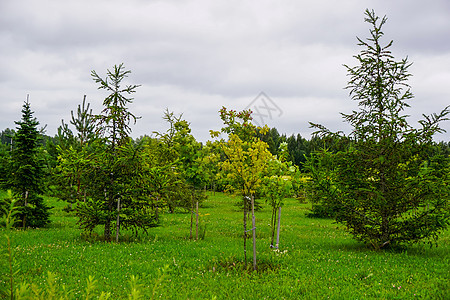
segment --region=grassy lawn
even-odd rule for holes
[[[138,288],[144,295],[143,299],[157,298],[168,299],[335,299],[450,299],[449,263],[450,237],[449,231],[442,233],[438,248],[425,245],[416,245],[403,252],[371,251],[355,241],[338,225],[329,220],[305,218],[309,204],[300,204],[296,199],[287,199],[282,212],[282,224],[279,251],[270,250],[270,210],[267,206],[257,213],[257,255],[260,271],[254,272],[243,267],[242,213],[233,205],[238,199],[218,193],[209,197],[200,209],[200,227],[205,230],[204,238],[197,241],[189,240],[190,215],[182,212],[162,215],[162,226],[151,229],[148,235],[140,234],[136,239],[131,234],[125,234],[120,243],[104,243],[93,237],[85,237],[76,225],[76,217],[61,210],[66,204],[47,197],[48,202],[52,207],[52,223],[49,228],[10,232],[17,274],[14,279],[16,283],[22,282],[33,283],[45,290],[49,270],[55,275],[58,288],[70,291],[70,299],[82,298],[85,293],[89,276],[95,277],[97,295],[102,291],[111,292],[111,299],[127,298],[130,291],[130,281],[133,276],[139,276]],[[251,262],[251,240],[248,241],[248,255]]]

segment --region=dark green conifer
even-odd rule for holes
[[[19,219],[21,220],[20,226],[25,227],[42,227],[49,223],[49,208],[44,204],[43,200],[39,195],[43,193],[43,169],[42,162],[39,160],[38,153],[40,134],[37,128],[39,122],[33,116],[33,112],[30,107],[30,103],[27,98],[22,110],[22,119],[16,122],[16,133],[13,138],[13,148],[11,153],[10,174],[7,186],[12,190],[14,198],[18,199],[17,203],[20,207]]]

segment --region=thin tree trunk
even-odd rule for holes
[[[280,228],[281,224],[281,205],[278,209],[278,218],[277,231],[277,235],[275,248],[278,249],[279,247]]]
[[[106,241],[110,241],[111,230],[110,225],[110,220],[108,216],[107,219],[105,223],[104,233],[104,237]],[[107,202],[108,206],[108,212],[111,211],[111,204],[108,200],[106,189],[104,189],[105,197],[105,201]]]
[[[256,255],[256,231],[255,222],[254,203],[254,197],[252,193],[251,198],[252,217],[252,228],[253,246],[253,268],[255,271],[257,266]]]
[[[198,205],[198,200],[196,203],[196,240],[198,240],[198,234],[199,220]]]
[[[77,179],[77,193],[76,191],[77,196],[76,199],[77,197],[76,201],[80,201],[79,200],[81,188],[81,182],[79,176]]]
[[[274,238],[275,234],[276,218],[276,208],[274,207],[272,207],[272,211],[271,226],[271,241],[270,248],[274,248]]]
[[[105,227],[104,232],[105,241],[110,241],[111,235],[110,221],[109,218],[108,218],[105,223]]]
[[[159,198],[157,195],[156,199],[155,214],[156,221],[158,222],[159,218],[159,211],[158,213],[159,209],[158,202],[159,204]]]
[[[120,242],[119,241],[120,227],[120,208],[121,210],[120,202],[120,198],[119,196],[117,203],[117,212],[116,229],[116,243]]]
[[[190,239],[193,239],[193,216],[194,212],[193,201],[192,194],[191,197],[191,215],[190,230]]]
[[[25,209],[28,205],[27,201],[28,197],[28,191],[25,191],[24,204]],[[26,209],[25,212],[23,219],[23,229],[27,228],[26,227]]]
[[[244,195],[244,216],[243,218],[244,232],[243,236],[244,240],[244,260],[246,266],[247,260],[246,246],[247,234],[247,200]]]

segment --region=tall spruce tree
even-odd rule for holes
[[[101,114],[94,116],[96,122],[96,129],[100,136],[95,142],[94,150],[83,164],[86,171],[83,176],[89,190],[89,195],[86,202],[81,202],[77,207],[77,213],[81,227],[90,231],[98,225],[104,225],[104,237],[106,241],[111,241],[112,226],[115,221],[116,238],[119,242],[120,228],[131,228],[136,231],[140,228],[145,230],[156,225],[156,220],[149,194],[147,192],[150,178],[148,169],[150,165],[149,158],[146,154],[144,145],[135,145],[129,135],[131,133],[130,122],[138,119],[128,110],[127,105],[131,103],[133,99],[129,97],[140,85],[130,85],[123,87],[122,83],[131,71],[124,70],[123,64],[115,65],[112,71],[108,70],[106,78],[102,78],[93,70],[92,75],[95,82],[99,84],[99,89],[104,89],[109,93],[103,102],[104,108]]]
[[[105,79],[101,78],[95,71],[90,72],[94,81],[99,84],[98,89],[106,90],[109,94],[103,101],[104,108],[102,114],[94,116],[98,123],[98,133],[106,136],[106,141],[109,147],[110,151],[105,152],[103,155],[105,167],[110,170],[105,170],[108,177],[109,185],[104,188],[105,200],[104,206],[106,212],[104,235],[106,240],[110,240],[111,232],[111,223],[113,219],[112,213],[117,205],[119,211],[120,209],[120,195],[119,186],[121,185],[120,180],[115,172],[114,167],[117,160],[117,156],[118,148],[130,141],[129,133],[131,133],[130,120],[136,121],[137,117],[128,110],[127,105],[131,103],[133,99],[125,96],[134,93],[139,85],[131,85],[122,87],[122,82],[128,75],[132,71],[124,70],[123,63],[115,66],[113,70],[107,70],[107,75]]]
[[[450,192],[449,188],[448,175],[442,175],[443,166],[438,166],[431,154],[434,146],[432,138],[434,134],[443,131],[439,125],[440,121],[448,120],[449,106],[440,113],[425,117],[420,123],[421,128],[417,129],[408,124],[407,117],[404,112],[413,96],[406,81],[411,76],[408,69],[411,64],[406,59],[396,62],[390,52],[393,41],[383,44],[382,39],[383,35],[382,28],[387,19],[377,17],[373,11],[365,10],[365,21],[371,25],[370,36],[366,41],[358,38],[359,44],[364,49],[355,57],[359,64],[355,67],[346,66],[350,80],[347,87],[353,100],[358,101],[359,110],[342,116],[354,128],[349,136],[331,132],[322,125],[311,124],[320,130],[316,133],[328,136],[333,136],[343,141],[344,149],[336,153],[324,151],[313,156],[308,165],[312,178],[313,193],[321,197],[315,198],[329,211],[333,211],[337,221],[345,224],[355,238],[377,249],[422,241],[435,242],[440,231],[445,230],[449,223],[449,212],[448,208]],[[449,162],[448,157],[442,161],[447,167]]]
[[[38,156],[38,151],[40,134],[37,128],[39,122],[33,116],[33,112],[31,109],[28,97],[22,108],[22,119],[16,122],[17,128],[13,140],[14,146],[11,154],[10,175],[8,183],[9,188],[13,191],[14,197],[19,200],[15,203],[20,206],[20,212],[18,215],[21,221],[20,227],[42,227],[49,223],[49,208],[45,205],[43,200],[39,195],[43,193],[43,170],[42,163]]]

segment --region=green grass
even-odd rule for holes
[[[282,211],[282,226],[279,251],[270,250],[270,209],[266,207],[257,214],[257,256],[261,271],[253,272],[243,265],[242,215],[233,204],[237,199],[219,193],[209,196],[200,211],[201,226],[207,226],[204,239],[197,241],[188,240],[190,215],[182,212],[162,215],[162,226],[151,229],[148,235],[143,234],[135,238],[126,232],[120,243],[104,243],[95,238],[85,238],[77,227],[75,217],[63,211],[64,203],[51,198],[46,198],[52,208],[52,222],[49,228],[11,232],[17,275],[14,282],[34,283],[42,289],[46,283],[48,270],[56,275],[58,285],[72,291],[71,298],[81,298],[85,290],[88,276],[95,276],[98,291],[112,292],[112,299],[126,298],[130,291],[129,280],[134,274],[139,276],[145,299],[149,299],[156,286],[156,298],[169,299],[348,299],[450,299],[449,272],[449,232],[444,232],[441,236],[438,247],[429,248],[425,245],[416,245],[403,252],[380,251],[374,252],[356,242],[339,226],[330,220],[314,219],[304,217],[310,205],[300,203],[294,199],[287,199]],[[248,255],[251,262],[251,240],[248,241]],[[168,267],[163,277],[161,269]]]

